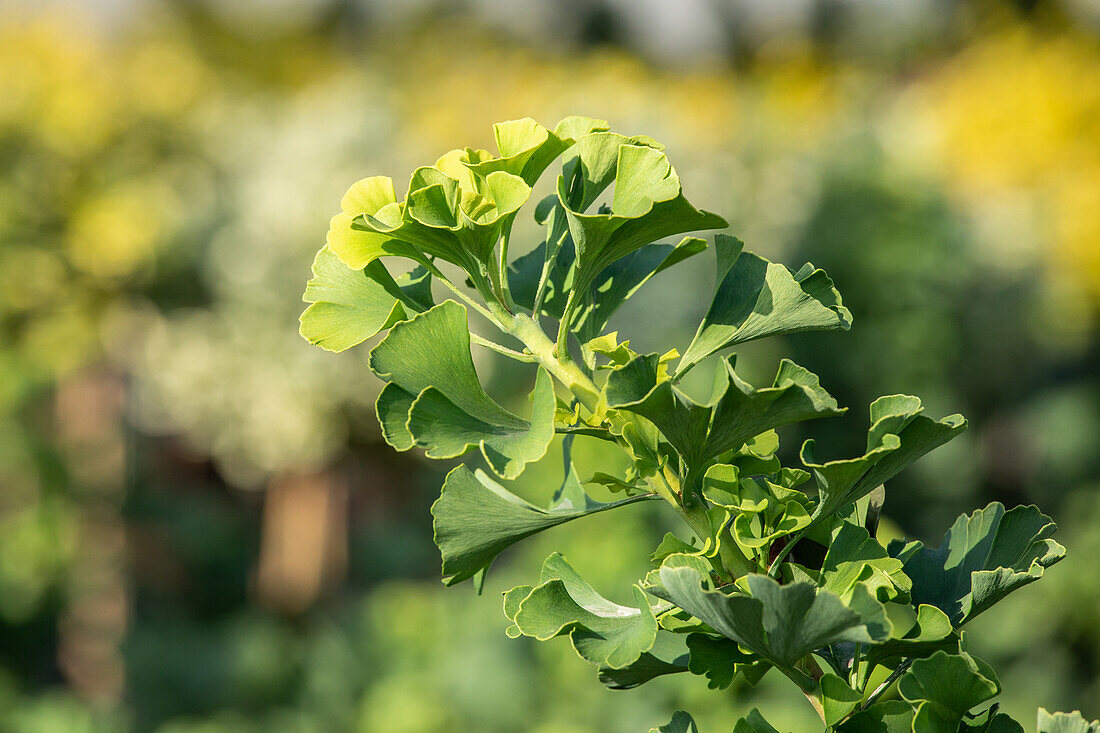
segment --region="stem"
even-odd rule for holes
[[[855,643],[852,667],[849,676],[849,680],[853,683],[853,687],[857,684],[859,679],[858,675],[861,649],[861,644],[857,642]]]
[[[908,670],[914,660],[907,658],[887,677],[887,679],[874,690],[860,708],[862,710],[866,709],[877,701],[888,688]]]
[[[441,282],[464,302],[471,307],[504,332],[508,332],[491,312],[479,303],[463,292],[439,271],[434,265],[427,266],[432,275]]]
[[[517,361],[528,363],[537,363],[538,359],[535,356],[510,349],[485,338],[475,333],[471,332],[471,342],[492,350]]]
[[[561,320],[559,326],[557,338],[557,352],[560,359],[567,360],[572,362],[572,358],[569,354],[568,345],[569,328],[575,306],[577,289],[575,288],[569,291]]]
[[[589,410],[595,412],[599,401],[600,390],[592,380],[570,359],[563,359],[556,351],[556,346],[531,317],[521,314],[511,317],[507,331],[523,343],[531,354]]]
[[[499,289],[506,309],[513,313],[517,312],[518,308],[511,295],[507,269],[511,225],[509,225],[502,235],[498,280],[499,280]]]
[[[807,527],[802,530],[794,534],[791,538],[781,550],[769,568],[768,572],[768,576],[774,579],[778,577],[780,566],[799,540],[807,533],[810,527]]]
[[[559,214],[555,209],[554,220],[551,224],[545,243],[546,251],[542,270],[535,294],[532,312],[533,317],[538,321],[542,305],[546,292],[546,287],[550,273],[556,262],[558,254],[568,235],[567,227],[552,245],[551,242]]]

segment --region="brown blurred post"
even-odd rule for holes
[[[335,470],[313,474],[288,474],[273,478],[265,492],[260,556],[256,579],[257,596],[263,605],[287,613],[300,613],[342,582],[347,565],[347,483]]]
[[[127,630],[130,599],[126,576],[126,530],[121,514],[126,484],[126,449],[122,424],[125,387],[121,375],[106,369],[88,369],[59,382],[54,402],[58,441],[64,453],[74,495],[80,507],[75,556],[67,590],[68,599],[59,622],[58,663],[71,688],[86,699],[110,705],[121,701],[125,685],[124,662],[120,647]]]

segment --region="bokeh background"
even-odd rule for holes
[[[992,500],[1038,504],[1056,519],[1070,558],[981,618],[971,642],[1002,673],[1004,708],[1030,725],[1037,705],[1100,716],[1100,3],[1090,0],[675,0],[155,0],[9,1],[0,4],[0,731],[7,733],[451,733],[636,733],[666,720],[675,707],[691,709],[705,731],[726,731],[751,703],[745,688],[713,694],[702,679],[681,674],[630,692],[607,692],[566,644],[507,640],[497,592],[535,576],[542,557],[559,548],[608,596],[621,599],[666,522],[643,506],[560,528],[509,552],[490,575],[484,596],[440,586],[428,512],[446,467],[383,445],[371,409],[378,387],[364,365],[368,344],[337,357],[310,347],[296,334],[304,280],[344,188],[364,175],[404,176],[454,146],[491,147],[491,122],[530,115],[550,126],[567,113],[607,118],[621,132],[650,134],[666,144],[693,203],[723,213],[752,250],[795,266],[808,259],[830,271],[856,318],[853,331],[754,345],[743,357],[751,376],[764,377],[784,353],[818,373],[852,416],[785,437],[787,448],[811,434],[836,457],[861,451],[867,403],[884,392],[921,394],[934,416],[963,411],[972,428],[892,484],[886,508],[892,531],[936,543],[955,516]],[[614,325],[644,351],[684,346],[704,308],[713,266],[707,254],[661,276],[623,310]],[[754,699],[777,724],[812,731],[812,714],[794,690],[766,680]],[[478,369],[500,399],[521,399],[530,375],[485,356]],[[523,476],[518,491],[545,500],[561,467],[553,454]],[[575,450],[591,466],[607,459],[581,438]]]

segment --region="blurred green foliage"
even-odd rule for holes
[[[695,204],[733,214],[732,230],[771,259],[811,260],[834,276],[859,326],[845,336],[789,338],[787,346],[850,406],[891,391],[923,394],[933,415],[961,410],[972,430],[892,486],[885,513],[906,532],[930,539],[961,510],[991,501],[1041,504],[1057,521],[1070,558],[1049,573],[1042,592],[1021,592],[994,610],[974,638],[975,650],[1001,670],[1007,712],[1028,721],[1037,705],[1100,716],[1100,583],[1092,566],[1100,547],[1100,218],[1100,42],[1082,3],[962,4],[943,14],[933,2],[904,17],[828,14],[827,3],[783,26],[746,13],[715,25],[704,56],[677,56],[682,46],[647,45],[646,17],[593,2],[558,22],[544,2],[527,22],[498,12],[462,13],[432,4],[318,2],[294,4],[169,2],[138,6],[108,29],[73,8],[42,14],[0,13],[0,730],[15,733],[289,731],[519,731],[517,720],[539,719],[538,733],[642,731],[674,706],[692,709],[704,730],[723,730],[744,710],[736,687],[717,710],[698,679],[658,680],[643,693],[603,691],[561,646],[507,640],[495,594],[516,581],[507,555],[482,597],[441,593],[427,510],[442,477],[423,461],[381,447],[371,408],[377,389],[364,366],[311,349],[297,335],[298,294],[339,193],[362,175],[398,173],[467,139],[486,146],[490,122],[529,115],[547,121],[577,110],[665,140]],[[644,557],[640,531],[596,517],[524,547],[514,565],[528,567],[558,546],[572,559]],[[641,351],[672,341],[683,348],[701,312],[642,292],[617,315],[616,326]],[[503,401],[524,398],[510,366],[488,358],[477,366]],[[560,462],[552,453],[519,484],[529,497],[548,497]],[[856,429],[808,428],[826,455],[854,453]],[[681,288],[710,289],[710,263],[689,262],[664,275]],[[776,354],[755,344],[738,359],[753,380],[773,372]],[[577,568],[601,590],[629,571],[610,561]],[[645,505],[622,511],[641,529],[656,521]],[[580,439],[575,453],[595,466],[599,447]],[[513,247],[523,248],[534,225],[518,221]],[[779,728],[811,726],[793,710]]]

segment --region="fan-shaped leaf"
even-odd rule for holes
[[[554,552],[544,563],[539,583],[519,604],[513,620],[521,634],[544,640],[568,633],[577,652],[585,659],[602,667],[623,668],[633,664],[655,644],[658,624],[641,587],[634,586],[635,607],[621,606],[604,598],[582,579],[560,554]]]
[[[815,522],[830,516],[843,507],[860,499],[899,473],[926,453],[952,439],[965,430],[967,423],[959,414],[936,421],[921,414],[923,408],[918,398],[904,395],[894,395],[877,399],[870,407],[871,425],[868,432],[867,452],[860,458],[835,461],[822,464],[816,462],[814,441],[809,440],[802,446],[801,457],[803,464],[812,470],[818,486],[819,503],[814,515]]]
[[[554,435],[553,420],[555,401],[550,376],[543,370],[539,370],[533,395],[532,419],[527,421],[507,411],[486,394],[478,379],[470,353],[470,340],[465,307],[453,301],[447,301],[407,321],[399,322],[370,353],[371,368],[394,387],[387,385],[378,400],[379,418],[388,441],[398,449],[407,448],[414,444],[426,448],[428,457],[449,459],[479,445],[486,460],[496,473],[505,478],[515,478],[528,463],[541,458]],[[400,415],[407,405],[406,420],[402,426]]]
[[[808,264],[796,272],[743,250],[743,243],[734,237],[719,234],[714,237],[718,266],[717,284],[711,305],[678,367],[677,374],[682,374],[706,357],[724,348],[762,337],[813,330],[850,329],[851,313],[842,305],[840,295],[825,272]]]
[[[946,613],[955,626],[960,626],[990,607],[1013,591],[1042,577],[1044,570],[1064,558],[1066,549],[1051,538],[1058,527],[1034,506],[1020,506],[1006,512],[1002,504],[994,502],[984,509],[959,517],[936,550],[914,543],[904,547],[899,543],[891,543],[890,553],[905,560],[904,572],[913,580],[912,602],[934,605]]]
[[[463,464],[454,469],[446,478],[440,496],[432,506],[434,538],[442,556],[442,568],[445,584],[452,585],[472,577],[478,572],[487,569],[499,553],[520,540],[555,526],[589,515],[652,498],[648,493],[609,503],[596,502],[587,496],[576,479],[575,470],[570,473],[570,488],[559,493],[557,500],[550,508],[544,509],[529,503],[512,493],[480,471],[473,472]]]

